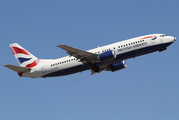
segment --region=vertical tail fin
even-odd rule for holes
[[[10,47],[18,63],[21,67],[26,67],[30,68],[34,67],[38,64],[39,60],[38,58],[37,58],[33,55],[18,44],[16,43],[12,43],[14,44],[10,44]]]

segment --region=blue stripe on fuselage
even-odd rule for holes
[[[125,53],[117,55],[117,58],[116,59],[111,61],[105,62],[96,63],[97,66],[101,66],[107,64],[113,64],[113,63],[128,59],[143,55],[148,53],[152,53],[153,52],[158,51],[162,48],[165,48],[172,44],[173,43],[164,43],[166,44],[161,44],[147,47],[133,51],[132,51]],[[92,67],[89,65],[80,65],[66,69],[58,71],[48,74],[47,74],[41,77],[51,77],[62,76],[71,74],[79,72],[90,69]]]
[[[90,69],[90,67],[91,66],[87,65],[81,64],[83,65],[79,65],[74,67],[70,67],[70,68],[58,71],[48,74],[47,74],[41,77],[51,77],[62,76],[71,74],[79,72]]]

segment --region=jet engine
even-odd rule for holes
[[[100,61],[104,61],[102,62],[107,61],[108,61],[112,60],[116,58],[116,55],[114,51],[112,50],[108,51],[107,51],[103,53],[102,53],[98,56],[98,60]]]
[[[114,72],[115,71],[123,69],[127,67],[126,63],[123,59],[123,61],[112,64],[111,63],[110,67],[106,70]]]

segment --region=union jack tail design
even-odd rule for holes
[[[14,44],[10,44],[10,47],[18,63],[21,67],[25,67],[30,68],[34,67],[38,64],[39,60],[38,58],[37,58],[33,55],[18,44],[16,43],[12,43]]]

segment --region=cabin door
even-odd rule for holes
[[[45,65],[42,65],[42,70],[41,68],[42,73],[45,73],[46,71]]]

